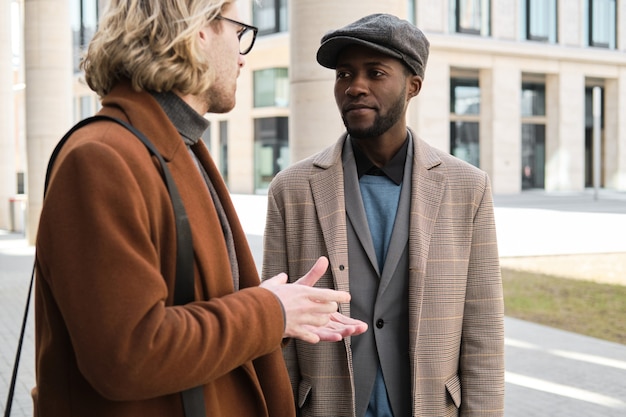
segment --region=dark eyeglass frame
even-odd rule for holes
[[[240,43],[240,55],[245,55],[250,52],[250,51],[254,45],[257,35],[259,29],[257,27],[250,25],[225,17],[221,15],[217,15],[215,19],[223,20],[227,21],[233,24],[235,24],[241,27],[241,30],[237,31],[237,35],[240,42],[244,34],[249,31],[253,31],[253,36],[252,41],[249,46],[249,47],[242,51]]]

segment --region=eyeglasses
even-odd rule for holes
[[[224,20],[234,24],[240,26],[241,28],[237,33],[240,45],[240,54],[245,55],[250,52],[254,44],[257,35],[258,29],[257,27],[250,25],[231,19],[218,15],[216,19]]]

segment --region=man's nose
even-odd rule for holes
[[[345,92],[346,95],[355,96],[361,95],[363,94],[367,94],[368,90],[367,84],[363,77],[354,77],[348,86]]]

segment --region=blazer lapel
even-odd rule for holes
[[[441,164],[441,160],[432,147],[412,133],[414,140],[414,150],[413,169],[411,189],[411,205],[409,239],[409,324],[410,336],[409,343],[411,363],[413,375],[415,375],[417,364],[416,360],[419,328],[424,290],[426,267],[429,254],[430,242],[434,229],[446,185],[446,177],[436,168]]]
[[[341,150],[343,141],[339,140],[338,145],[323,153],[314,161],[314,165],[322,169],[316,174],[310,177],[310,186],[325,245],[328,251],[329,260],[331,265],[340,265],[347,262],[347,235],[343,181],[343,171],[341,161]],[[339,279],[333,274],[335,289],[343,291],[349,291],[349,279]],[[345,314],[344,309],[339,310]]]

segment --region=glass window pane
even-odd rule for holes
[[[546,111],[545,106],[546,102],[545,91],[545,85],[537,83],[522,83],[521,102],[521,113],[522,117],[537,116],[546,116]]]
[[[289,104],[289,81],[287,68],[272,68],[269,69],[254,71],[254,107],[287,107]]]
[[[522,189],[540,188],[544,188],[545,184],[545,125],[541,124],[523,124],[522,127]]]
[[[253,2],[253,25],[259,27],[259,34],[272,33],[276,32],[277,23],[276,22],[276,14],[274,5],[273,1],[268,1],[260,5],[256,2]]]
[[[590,45],[614,49],[616,44],[616,4],[615,0],[589,0],[590,4]]]
[[[279,19],[278,31],[280,32],[284,32],[288,31],[288,0],[280,0]]]
[[[547,40],[549,35],[550,18],[550,14],[549,10],[550,2],[545,0],[528,0],[528,32],[527,39],[543,40]]]
[[[415,24],[416,12],[416,0],[408,0],[407,3],[407,19],[410,23]]]
[[[480,114],[480,90],[477,79],[451,79],[451,112],[457,114],[476,115]]]
[[[490,32],[490,0],[456,0],[456,32],[479,34],[484,36],[488,36]]]
[[[254,120],[255,132],[254,156],[255,160],[255,189],[257,193],[266,191],[271,181],[278,172],[289,165],[288,130],[288,117],[271,117],[269,118],[259,118]]]
[[[479,132],[479,122],[472,122],[454,121],[450,123],[450,146],[451,154],[477,167],[480,166]]]
[[[93,115],[92,104],[92,96],[80,96],[79,100],[80,102],[80,118],[83,119],[85,118]]]
[[[288,0],[266,0],[262,2],[253,2],[253,24],[259,28],[259,35],[265,35],[280,32],[284,32],[288,30]]]

